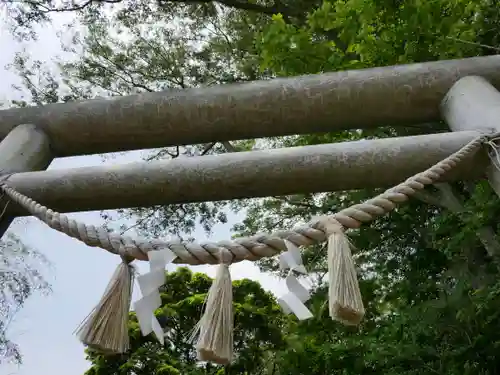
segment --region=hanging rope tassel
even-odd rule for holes
[[[127,352],[129,349],[129,344],[128,323],[134,276],[134,268],[129,264],[131,260],[122,256],[123,261],[117,268],[112,277],[105,291],[103,296],[97,305],[77,329],[76,333],[82,343],[92,349],[109,354],[115,354]]]
[[[229,268],[233,255],[227,249],[221,249],[220,258],[221,263],[218,267],[216,277],[209,291],[207,296],[204,314],[194,330],[193,337],[198,333],[198,339],[196,345],[198,360],[211,362],[219,364],[227,364],[231,362],[233,357],[233,306],[232,283]]]
[[[346,325],[358,325],[364,317],[365,311],[360,291],[354,262],[351,251],[351,244],[343,229],[342,225],[334,219],[330,218],[324,223],[325,231],[328,236],[328,259],[329,281],[329,311],[331,318],[341,322]]]

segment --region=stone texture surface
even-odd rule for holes
[[[439,120],[439,104],[449,89],[459,78],[470,75],[482,75],[496,87],[500,87],[500,55],[474,58],[332,73],[184,90],[159,92],[123,97],[0,111],[0,139],[14,127],[22,123],[33,123],[45,130],[49,136],[57,156],[65,156],[208,142],[282,135],[332,131],[349,128],[365,128],[383,125],[399,125]]]
[[[108,209],[166,204],[291,194],[392,186],[444,159],[478,136],[478,132],[455,132],[430,135],[350,142],[197,157],[188,157],[165,161],[141,162],[112,166],[101,166],[39,172],[30,172],[15,174],[9,179],[8,184],[23,194],[55,210],[63,212]],[[451,171],[444,180],[469,179],[480,177],[488,163],[485,153],[480,152]]]
[[[479,76],[469,76],[461,79],[454,84],[447,94],[441,104],[441,110],[444,118],[453,131],[476,130],[486,133],[500,133],[500,92],[484,78]],[[496,158],[499,159],[496,164],[490,163],[485,169],[485,173],[488,178],[490,184],[495,191],[500,196],[500,140],[496,140],[497,150]]]
[[[23,124],[14,128],[0,143],[0,174],[4,175],[14,173],[28,171],[38,171],[46,169],[53,160],[53,156],[50,145],[50,141],[44,132],[32,125],[27,124]],[[14,217],[11,213],[15,211],[22,212],[14,204],[9,204],[5,213],[0,219],[0,237],[3,235],[10,225]],[[0,199],[0,212],[2,212],[7,203],[5,199]]]

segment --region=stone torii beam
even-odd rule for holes
[[[411,176],[428,168],[461,148],[480,134],[474,131],[460,131],[460,132],[349,142],[195,157],[187,157],[170,160],[131,163],[119,165],[86,167],[35,172],[18,173],[9,178],[8,185],[35,200],[59,212],[67,212],[151,206],[156,205],[234,199],[241,198],[384,187],[389,187],[402,181]],[[480,178],[489,160],[484,153],[479,153],[455,166],[445,177],[443,181]]]
[[[241,139],[320,132],[329,132],[353,128],[372,128],[377,126],[415,124],[440,120],[439,104],[453,84],[462,77],[478,74],[500,89],[500,55],[474,58],[331,73],[183,90],[174,90],[130,96],[6,110],[0,111],[0,140],[15,126],[25,123],[35,124],[49,136],[55,156],[79,155]]]
[[[50,147],[50,141],[44,132],[32,125],[26,124],[22,124],[15,127],[0,143],[0,174],[7,176],[10,174],[26,171],[37,171],[46,169],[52,161],[54,157]],[[15,217],[12,213],[12,210],[7,210],[0,215],[0,238],[3,236]],[[3,207],[9,208],[7,205]]]
[[[485,133],[500,133],[500,92],[489,82],[481,76],[467,76],[456,82],[449,91],[441,103],[441,109],[443,117],[452,130],[456,131],[471,130],[473,129]],[[490,185],[500,197],[500,154],[496,154],[497,165],[491,164],[488,167],[486,172]]]

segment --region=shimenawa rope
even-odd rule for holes
[[[490,139],[485,136],[480,136],[470,142],[461,149],[425,171],[412,176],[404,182],[363,203],[354,205],[330,216],[317,218],[305,226],[297,227],[289,231],[280,231],[269,234],[263,234],[226,241],[198,243],[189,243],[169,242],[158,240],[148,240],[140,237],[136,238],[109,232],[105,229],[75,221],[62,214],[53,211],[17,191],[5,183],[1,186],[6,195],[33,215],[54,229],[80,240],[89,246],[100,247],[113,253],[141,260],[147,260],[146,252],[167,247],[179,258],[174,262],[193,265],[204,264],[219,264],[218,255],[221,247],[225,248],[233,254],[233,263],[245,260],[255,260],[265,257],[273,256],[282,251],[286,251],[285,238],[297,246],[303,246],[325,241],[328,235],[325,230],[324,223],[334,219],[340,223],[344,229],[355,229],[360,227],[362,223],[366,223],[393,210],[399,204],[407,201],[412,194],[437,181],[448,171],[466,157],[471,155],[477,151],[483,143]]]

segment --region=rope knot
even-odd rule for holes
[[[318,219],[318,227],[325,232],[326,236],[328,237],[336,233],[344,233],[344,228],[342,224],[333,216],[325,216],[327,217],[322,217]]]
[[[228,265],[228,266],[233,262],[235,255],[228,249],[224,247],[220,247],[220,250],[218,255],[220,263],[224,265]]]
[[[124,263],[128,265],[129,264],[135,260],[135,258],[132,254],[133,252],[131,246],[121,244],[118,249],[118,253],[123,262]]]

